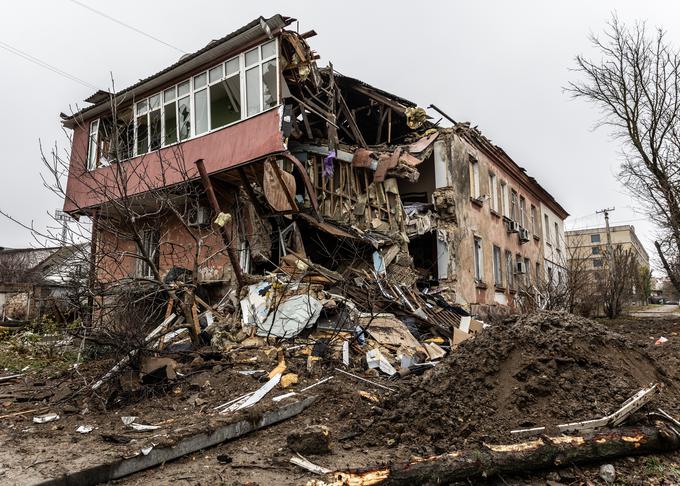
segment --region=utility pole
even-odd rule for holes
[[[596,214],[604,214],[606,229],[606,236],[607,240],[606,249],[608,263],[611,264],[611,260],[613,256],[612,250],[611,237],[611,233],[609,223],[609,212],[616,210],[613,206],[612,208],[608,208],[596,211]]]
[[[68,234],[68,222],[72,220],[71,216],[64,212],[60,210],[55,210],[55,217],[54,215],[55,220],[61,222],[62,227],[61,236],[61,244],[66,246]]]

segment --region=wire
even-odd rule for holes
[[[4,42],[0,41],[0,48],[5,50],[39,66],[49,70],[65,78],[80,84],[96,91],[101,89],[100,88],[92,84],[66,72],[39,59]]]
[[[148,33],[130,25],[107,14],[92,7],[77,0],[68,0],[73,3],[86,9],[92,12],[116,23],[124,27],[134,31],[146,37],[156,41],[181,53],[186,54],[187,52],[180,48],[164,41]]]

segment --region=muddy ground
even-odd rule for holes
[[[369,375],[362,375],[395,389],[394,393],[338,374],[330,381],[309,391],[320,399],[309,409],[290,420],[242,438],[120,480],[116,484],[303,484],[313,476],[288,463],[292,453],[286,445],[287,434],[315,423],[330,427],[334,453],[308,457],[317,464],[334,469],[408,461],[411,457],[477,445],[518,440],[508,434],[511,429],[595,418],[611,412],[634,392],[652,382],[659,383],[663,391],[648,408],[659,407],[679,417],[680,319],[669,317],[594,322],[563,315],[546,315],[496,325],[462,346],[430,372],[395,382]],[[237,372],[255,369],[272,370],[279,358],[273,349],[243,349],[225,357],[212,353],[178,355],[180,377],[174,383],[125,389],[113,383],[98,395],[77,393],[110,367],[111,361],[92,361],[81,366],[76,380],[70,372],[50,374],[48,369],[24,381],[0,385],[4,415],[34,408],[60,413],[60,420],[46,424],[32,424],[33,413],[3,418],[4,431],[0,435],[0,482],[9,485],[24,477],[47,477],[59,471],[64,457],[73,460],[93,452],[101,456],[130,453],[151,442],[155,444],[218,420],[211,408],[262,385],[256,376],[245,376]],[[615,462],[619,484],[680,484],[680,454],[623,459]],[[488,484],[600,484],[596,467],[568,467],[531,476],[496,478]],[[285,358],[290,370],[300,374],[297,390],[332,373],[333,362],[308,372],[305,357],[292,351]],[[139,423],[162,425],[156,432],[132,433],[119,418],[125,415],[139,416]],[[380,399],[378,405],[359,396],[360,389],[372,393]],[[76,434],[75,429],[85,423],[96,427],[90,434]],[[662,345],[653,344],[662,335],[670,340]],[[268,399],[260,407],[273,407]]]

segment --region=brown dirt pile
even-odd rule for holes
[[[495,443],[511,441],[510,429],[537,426],[552,426],[565,422],[597,418],[612,412],[624,401],[641,388],[652,382],[663,382],[666,374],[648,355],[643,347],[595,322],[565,313],[541,312],[522,318],[514,322],[495,325],[474,339],[465,342],[434,369],[419,378],[413,378],[406,389],[383,404],[385,409],[360,440],[367,446],[397,443],[419,453],[444,451],[481,441]]]

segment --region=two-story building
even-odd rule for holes
[[[64,126],[74,131],[64,210],[76,217],[86,215],[93,219],[92,258],[100,283],[128,280],[164,280],[177,267],[190,272],[200,282],[225,288],[242,284],[244,275],[285,269],[287,255],[306,255],[304,260],[338,273],[368,275],[383,280],[381,291],[409,305],[406,288],[436,288],[452,302],[470,307],[515,305],[516,296],[543,275],[546,256],[542,216],[549,210],[556,220],[564,220],[568,213],[501,149],[466,123],[443,129],[431,123],[425,111],[414,103],[316,64],[317,55],[306,42],[316,32],[298,33],[285,28],[295,20],[279,15],[260,18],[116,94],[99,92],[85,100],[91,105],[62,119]]]

